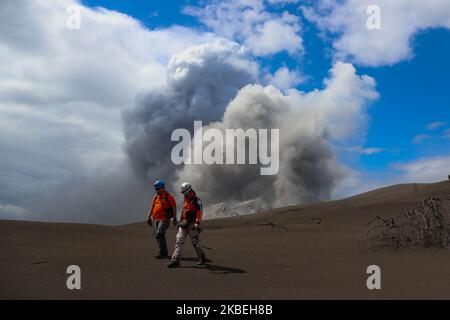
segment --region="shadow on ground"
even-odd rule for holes
[[[193,269],[203,269],[208,270],[213,274],[243,274],[247,273],[247,271],[242,269],[231,267],[223,266],[212,264],[213,261],[212,261],[208,259],[208,261],[205,265],[201,266],[188,266],[182,265],[178,268]],[[199,258],[181,258],[181,261],[193,262],[197,262]]]

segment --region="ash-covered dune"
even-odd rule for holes
[[[167,269],[164,261],[154,259],[155,243],[152,237],[152,230],[144,223],[116,227],[93,225],[0,221],[0,298],[26,298],[39,299],[50,298],[75,299],[80,298],[97,299],[101,298],[166,299],[286,299],[322,298],[363,299],[379,298],[386,299],[432,298],[450,299],[450,250],[419,249],[366,251],[359,242],[363,225],[375,215],[386,216],[396,215],[403,209],[415,206],[425,197],[433,196],[450,199],[450,181],[431,184],[405,184],[380,189],[342,200],[282,208],[255,214],[205,221],[202,237],[206,246],[214,248],[206,251],[212,263],[205,267],[197,267],[191,245],[187,243],[181,269]],[[69,291],[66,287],[66,267],[73,264],[80,266],[82,273],[82,290]],[[371,291],[366,288],[367,267],[374,264],[380,265],[382,289]],[[172,226],[167,235],[170,248],[174,245],[175,231]]]

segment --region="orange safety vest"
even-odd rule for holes
[[[169,220],[174,217],[173,208],[175,208],[176,204],[175,200],[173,196],[167,192],[160,195],[156,194],[153,198],[151,207],[151,211],[150,213],[153,220],[158,221],[165,221]]]

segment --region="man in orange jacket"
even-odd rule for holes
[[[152,219],[155,225],[156,238],[159,250],[155,258],[160,259],[168,257],[167,243],[166,241],[165,234],[172,218],[174,226],[177,225],[176,210],[176,203],[174,197],[165,190],[165,184],[163,180],[159,180],[154,183],[156,194],[154,196],[150,207],[147,222],[152,227]]]
[[[205,256],[199,236],[201,219],[202,219],[202,204],[200,199],[196,195],[191,185],[185,182],[181,186],[181,192],[184,196],[184,200],[182,210],[181,222],[178,227],[178,232],[176,238],[176,243],[174,253],[173,253],[171,262],[166,267],[173,268],[180,266],[180,260],[184,245],[185,240],[188,235],[190,236],[191,242],[199,258],[198,265],[204,265],[207,261],[206,256]]]

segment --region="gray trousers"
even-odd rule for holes
[[[166,238],[165,236],[167,229],[169,226],[170,221],[155,221],[154,226],[155,224],[155,237],[157,241],[158,245],[158,254],[162,256],[168,256],[168,252]]]
[[[172,258],[173,261],[179,261],[181,257],[186,237],[189,235],[192,244],[199,258],[205,257],[200,239],[198,230],[195,228],[193,224],[189,224],[183,228],[178,226],[178,232],[176,238],[176,243],[174,252]]]

